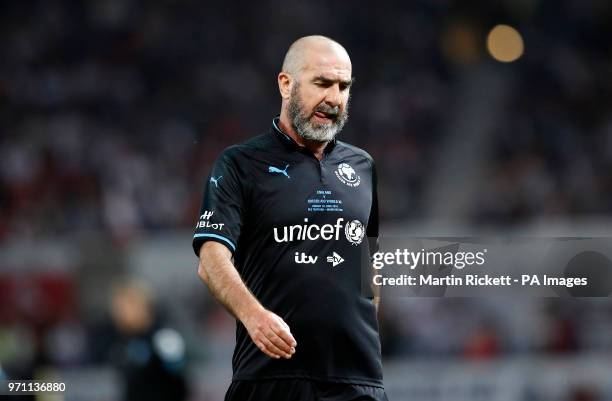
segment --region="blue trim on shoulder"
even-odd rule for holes
[[[236,249],[236,246],[227,238],[220,235],[214,234],[209,234],[205,233],[203,234],[196,234],[195,233],[194,238],[207,237],[219,239],[229,244],[233,251],[237,250]]]

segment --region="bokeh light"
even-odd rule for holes
[[[507,25],[496,25],[489,33],[487,37],[487,48],[492,57],[498,61],[503,62],[512,62],[521,57],[524,51],[524,45],[522,37],[516,29]]]

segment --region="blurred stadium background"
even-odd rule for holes
[[[37,397],[43,400],[119,400],[135,388],[129,401],[163,399],[220,400],[229,381],[234,322],[212,299],[196,274],[196,262],[190,244],[204,182],[212,162],[223,148],[265,130],[280,107],[275,78],[288,45],[300,35],[322,33],[343,43],[352,57],[355,77],[350,119],[341,138],[366,149],[377,159],[383,232],[414,234],[516,233],[546,235],[609,235],[612,189],[612,2],[601,0],[414,1],[364,2],[290,1],[232,2],[107,0],[83,2],[48,0],[1,2],[0,22],[0,377],[65,381],[71,390],[63,396]],[[608,298],[574,299],[528,299],[384,299],[380,317],[387,389],[391,400],[439,401],[612,401],[612,304]],[[165,389],[146,394],[155,384],[164,383]]]

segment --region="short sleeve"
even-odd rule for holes
[[[203,243],[207,241],[216,241],[226,246],[233,254],[236,250],[241,231],[244,208],[245,185],[249,181],[241,175],[236,158],[236,154],[229,148],[223,152],[214,164],[211,173],[206,180],[202,203],[196,226],[192,245],[197,257]]]

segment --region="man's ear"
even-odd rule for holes
[[[278,81],[279,91],[283,99],[289,99],[294,82],[293,77],[289,74],[285,72],[280,72],[278,75]]]

